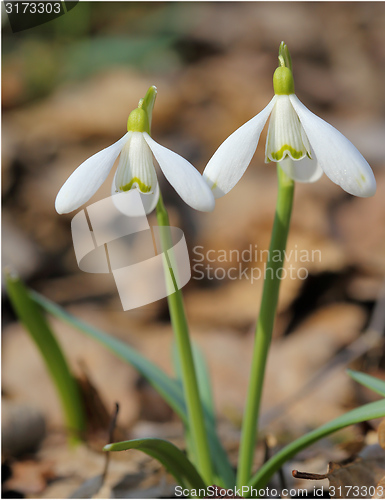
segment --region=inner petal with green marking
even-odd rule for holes
[[[141,132],[133,132],[130,138],[122,150],[115,179],[116,192],[128,191],[136,187],[141,192],[146,194],[153,193],[157,184],[157,179],[153,161],[152,153]]]
[[[275,104],[271,114],[266,145],[265,158],[265,162],[275,162],[283,160],[286,156],[294,160],[300,160],[306,156],[311,157],[311,150],[309,142],[298,117],[290,101],[288,95],[277,95]]]

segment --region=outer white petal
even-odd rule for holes
[[[202,211],[213,211],[215,204],[215,200],[213,194],[201,175],[192,164],[179,155],[160,145],[151,138],[147,133],[143,133],[144,137],[158,162],[162,171],[166,178],[185,202],[195,209]]]
[[[306,183],[311,183],[319,180],[323,173],[323,171],[316,159],[314,152],[312,155],[313,160],[306,157],[298,161],[294,161],[290,158],[286,158],[280,161],[279,164],[286,174],[292,179],[299,182]]]
[[[344,190],[353,195],[364,197],[368,197],[374,195],[376,188],[376,182],[372,171],[369,165],[363,157],[350,141],[332,126],[314,114],[305,107],[293,93],[290,97],[292,104],[300,119],[319,164],[325,173],[332,181],[341,186]]]
[[[155,208],[159,198],[159,185],[157,181],[154,189],[154,193],[141,193],[138,189],[146,214],[151,213]],[[113,202],[117,209],[122,213],[128,216],[133,216],[129,209],[130,205],[124,203],[124,197],[121,192],[119,196],[114,196],[117,194],[116,187],[116,172],[114,178],[112,185],[111,193],[113,198]]]
[[[257,147],[260,135],[270,114],[276,99],[275,95],[268,105],[257,115],[240,127],[233,133],[222,143],[209,161],[203,173],[203,176],[213,192],[215,198],[219,198],[227,193],[236,185],[243,175],[249,164],[254,154]]]
[[[75,210],[88,201],[104,182],[108,175],[115,161],[129,137],[131,133],[126,133],[120,140],[92,156],[80,165],[70,176],[60,190],[56,198],[55,205],[56,211],[60,214],[68,213]]]

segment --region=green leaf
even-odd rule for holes
[[[320,439],[333,433],[343,428],[360,422],[385,416],[385,399],[359,407],[339,417],[298,439],[286,446],[263,465],[259,470],[252,478],[249,484],[256,489],[264,488],[274,473],[278,471],[282,466],[286,462],[298,453]],[[244,495],[248,498],[249,494]]]
[[[361,372],[351,370],[347,370],[348,375],[352,378],[357,382],[361,384],[379,394],[385,398],[385,381],[379,379],[366,374]]]
[[[185,454],[174,445],[166,440],[149,438],[151,439],[138,439],[116,443],[109,444],[104,447],[104,451],[123,451],[131,449],[137,449],[156,459],[165,466],[167,470],[171,473],[179,484],[185,488],[194,489],[206,489],[206,486],[193,464],[189,461]]]
[[[216,433],[216,425],[215,412],[213,402],[213,396],[210,378],[207,365],[202,351],[197,344],[193,342],[192,347],[194,362],[196,370],[198,387],[203,406],[205,416],[205,420],[209,434]],[[216,472],[224,477],[233,474],[232,469],[225,465],[225,461],[229,466],[227,458],[223,461],[222,457],[225,452],[222,447],[215,447],[211,446],[211,453],[213,456],[213,461],[217,463]],[[175,343],[172,345],[172,355],[175,372],[181,387],[182,383],[181,368]],[[189,429],[186,427],[185,432],[185,436],[189,453],[193,458],[195,455],[194,444],[191,440]],[[215,480],[218,485],[222,486],[222,482],[218,476]],[[223,462],[223,468],[221,462]]]
[[[159,368],[144,357],[136,350],[127,344],[91,326],[75,317],[56,304],[36,292],[30,291],[31,297],[49,313],[69,324],[102,344],[120,358],[132,365],[141,375],[145,377],[148,381],[179,416],[185,425],[188,425],[186,409],[182,387],[178,381],[172,379]],[[227,488],[233,488],[235,479],[234,472],[230,463],[213,426],[209,419],[207,420],[210,449],[216,472],[222,479]]]
[[[201,400],[204,407],[206,419],[210,420],[215,428],[215,411],[213,401],[212,387],[207,364],[202,351],[196,343],[192,342],[192,347],[195,369],[196,367],[197,381]],[[172,350],[172,355],[175,372],[178,380],[182,388],[182,383],[181,368],[175,343],[173,343]]]
[[[228,457],[217,436],[215,411],[213,394],[211,381],[207,364],[202,351],[197,344],[193,343],[193,356],[196,369],[198,386],[200,395],[204,409],[205,419],[209,435],[216,437],[209,443],[211,455],[215,466],[216,477],[214,478],[217,485],[226,488],[233,488],[235,483],[235,474],[228,460]]]
[[[205,409],[206,415],[215,428],[215,414],[213,394],[211,381],[207,364],[204,356],[202,351],[197,344],[193,343],[193,352],[195,367],[196,367],[199,390],[201,399]]]
[[[13,308],[40,351],[52,380],[56,386],[57,391],[62,404],[67,427],[72,433],[72,441],[76,442],[85,428],[85,418],[84,409],[77,383],[70,371],[67,362],[58,342],[46,320],[42,313],[41,309],[31,297],[27,289],[18,277],[7,272],[6,277],[6,286]]]
[[[43,307],[48,312],[99,342],[121,359],[129,363],[142,375],[143,375],[180,417],[184,422],[187,418],[183,395],[178,383],[165,374],[161,369],[149,361],[136,350],[122,341],[103,332],[80,320],[64,310],[64,309],[37,293],[32,291],[31,295],[35,301]]]

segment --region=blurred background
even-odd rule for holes
[[[210,157],[229,134],[260,111],[273,96],[272,79],[281,40],[286,42],[291,53],[297,95],[307,107],[337,128],[355,144],[373,168],[378,186],[376,196],[365,200],[350,196],[325,177],[313,185],[297,184],[288,251],[319,251],[316,258],[303,262],[291,258],[290,265],[307,270],[308,279],[287,278],[283,281],[267,372],[262,411],[262,433],[274,448],[376,396],[354,384],[345,373],[347,365],[385,379],[383,331],[385,260],[385,5],[380,2],[239,2],[81,2],[63,17],[28,30],[13,34],[3,11],[2,58],[3,266],[12,266],[28,285],[86,321],[128,342],[170,374],[172,336],[166,300],[124,313],[111,276],[82,273],[77,266],[71,239],[71,214],[59,216],[54,210],[54,200],[62,184],[77,166],[94,153],[118,140],[125,133],[127,116],[151,85],[157,85],[158,95],[153,114],[152,135],[156,141],[184,156],[202,172]],[[3,446],[6,475],[5,491],[29,497],[67,498],[88,478],[102,472],[104,460],[100,450],[107,438],[108,417],[117,401],[121,404],[117,427],[122,437],[164,437],[183,446],[181,423],[135,370],[80,333],[53,319],[52,324],[75,373],[89,380],[101,415],[87,444],[73,451],[67,448],[60,403],[35,346],[17,320],[5,293],[3,297]],[[191,282],[184,288],[185,304],[193,338],[205,353],[211,375],[221,437],[235,464],[242,414],[248,381],[255,322],[261,297],[263,280],[203,278],[195,268]],[[265,128],[256,153],[244,177],[228,195],[218,200],[214,212],[202,215],[185,205],[159,173],[159,179],[172,224],[184,229],[193,266],[196,247],[205,255],[203,264],[228,269],[239,262],[208,262],[207,250],[224,251],[268,248],[277,192],[275,167],[264,163]],[[103,495],[169,497],[169,483],[161,467],[138,452],[114,455]],[[297,457],[303,470],[325,473],[327,461],[344,459],[373,439],[376,422],[343,431]],[[110,195],[112,175],[89,203]],[[27,449],[16,437],[21,435],[36,436]],[[241,262],[242,269],[264,267],[260,262]],[[262,445],[256,451],[256,467],[263,457]]]

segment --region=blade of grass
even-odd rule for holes
[[[6,287],[13,307],[16,313],[37,346],[42,356],[50,376],[56,387],[63,409],[67,426],[71,433],[71,442],[77,442],[85,429],[85,416],[84,409],[77,383],[70,371],[67,362],[60,346],[39,306],[30,296],[27,289],[17,276],[8,272],[6,275]]]
[[[216,435],[214,440],[212,437],[216,432],[216,423],[211,382],[206,361],[202,352],[198,345],[193,342],[192,347],[195,367],[196,365],[198,387],[204,410],[205,418],[210,435],[209,442],[211,453],[214,458],[214,472],[215,474],[214,481],[216,485],[229,488],[234,485],[235,475],[227,458],[226,453]],[[176,375],[181,384],[180,362],[177,353],[175,344],[173,344],[172,354],[174,367]],[[185,426],[185,438],[188,451],[193,457],[194,451],[194,446],[189,429]],[[225,481],[223,478],[229,478]]]
[[[348,375],[354,380],[384,397],[385,397],[385,381],[384,381],[361,372],[351,370],[347,370]]]
[[[53,302],[33,291],[29,291],[30,295],[44,310],[92,338],[99,342],[120,358],[132,365],[139,373],[147,379],[150,383],[179,416],[185,425],[187,424],[187,416],[182,387],[178,381],[171,378],[155,365],[150,362],[136,350],[127,344],[88,324],[75,317]],[[207,421],[210,445],[216,472],[222,479],[228,489],[234,486],[235,476],[231,465],[213,426],[209,418]]]
[[[256,489],[261,489],[265,487],[272,476],[276,472],[282,467],[282,465],[302,450],[308,447],[315,442],[343,428],[360,422],[385,416],[385,399],[383,399],[357,408],[335,419],[307,434],[303,436],[286,446],[264,464],[252,478],[248,485]],[[243,495],[248,498],[250,491]]]
[[[118,357],[124,361],[132,365],[140,374],[146,378],[149,382],[180,417],[184,421],[186,417],[185,408],[182,392],[177,382],[169,377],[159,368],[149,361],[136,350],[126,343],[86,323],[72,315],[56,304],[37,293],[30,290],[31,297],[48,312],[66,323],[99,342]]]
[[[149,438],[147,439],[138,439],[127,441],[109,444],[104,447],[104,451],[123,451],[133,449],[137,449],[156,459],[163,464],[166,468],[175,478],[179,484],[185,488],[196,489],[207,489],[203,480],[192,463],[188,459],[183,452],[170,442],[160,439]]]

